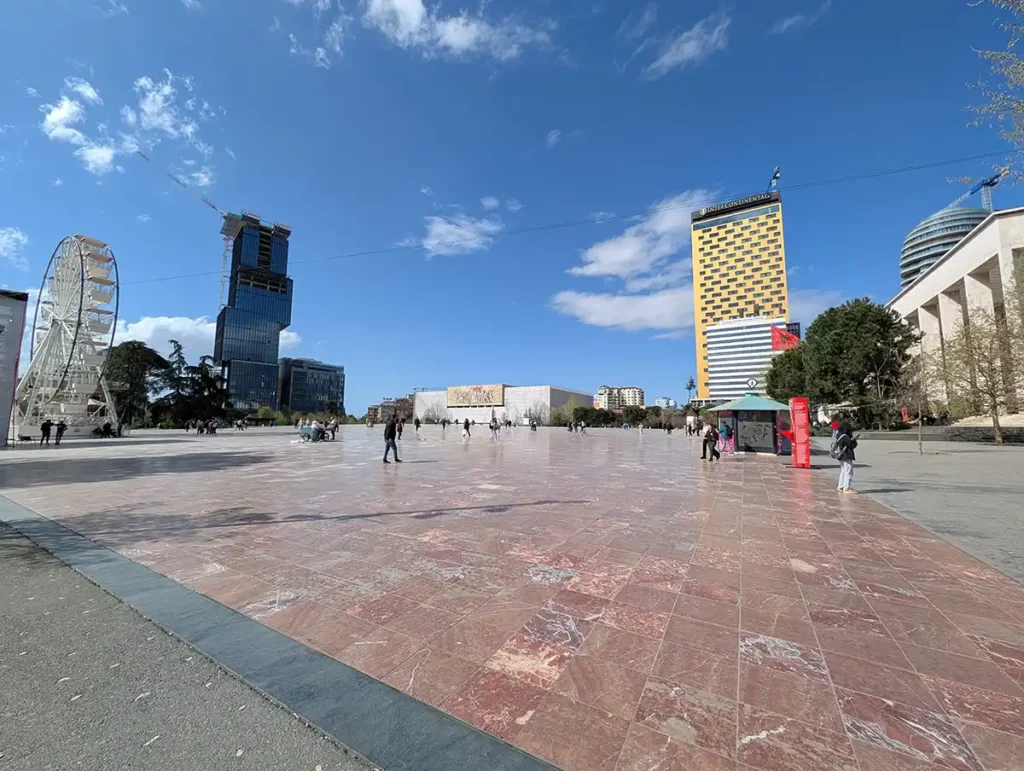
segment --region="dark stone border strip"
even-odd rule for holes
[[[148,619],[189,644],[373,764],[387,771],[558,771],[550,765],[346,665],[310,649],[300,643],[92,541],[58,523],[0,496],[0,519]]]

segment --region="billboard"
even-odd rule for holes
[[[0,290],[0,434],[1,446],[6,446],[10,420],[14,402],[20,349],[24,326],[28,297],[26,293]]]
[[[504,405],[504,384],[493,384],[492,385],[454,386],[447,388],[447,407],[495,407]]]

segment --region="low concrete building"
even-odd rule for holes
[[[971,312],[980,309],[997,318],[1005,313],[1004,301],[1024,267],[1024,207],[992,213],[909,285],[905,287],[889,302],[887,306],[922,332],[921,350],[926,352],[941,351],[944,340],[954,334],[959,325],[970,331]]]
[[[541,425],[549,422],[552,411],[564,406],[574,399],[578,406],[589,407],[593,399],[592,394],[547,385],[527,386],[513,386],[501,384],[492,385],[456,386],[444,390],[430,391],[416,391],[414,415],[424,421],[436,422],[445,418],[459,424],[467,419],[478,424],[488,423],[493,416],[500,421],[507,420],[520,424],[533,416]]]

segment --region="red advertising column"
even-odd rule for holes
[[[790,399],[792,463],[795,468],[810,468],[811,464],[810,439],[810,411],[808,398],[803,397],[795,397]]]

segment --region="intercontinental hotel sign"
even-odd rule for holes
[[[692,222],[734,211],[748,208],[780,200],[780,193],[772,192],[747,197],[726,203],[702,208],[692,213],[691,218]]]

